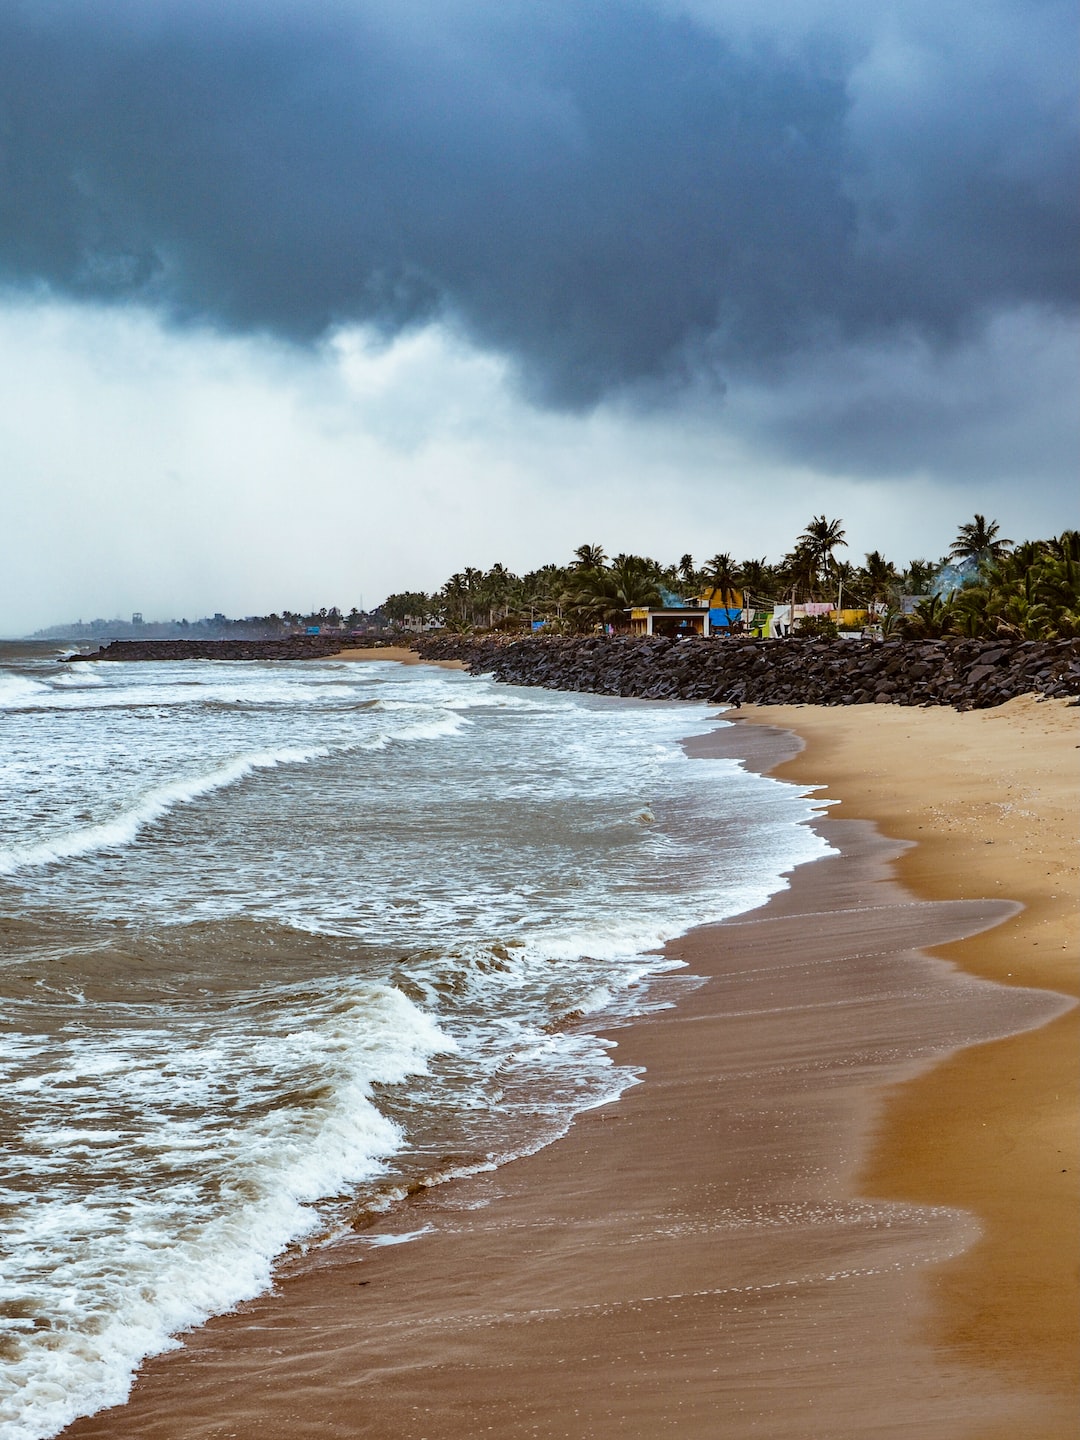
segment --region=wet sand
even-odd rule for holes
[[[367,1436],[388,1440],[463,1440],[475,1437],[819,1437],[1060,1437],[1077,1435],[1065,1320],[1072,1279],[1043,1275],[1030,1298],[1059,1317],[1015,1355],[979,1338],[992,1258],[1010,1240],[1037,1253],[1046,1227],[1060,1241],[1064,1191],[1027,1189],[1012,1147],[1046,1179],[1045,1148],[1069,1142],[1060,1122],[1077,1100],[1057,1037],[1076,1021],[1067,999],[1031,985],[1068,989],[1069,965],[1025,958],[1066,922],[1024,868],[1008,869],[1007,832],[1022,855],[1041,847],[1045,866],[1065,859],[1072,826],[1055,824],[1056,797],[1028,793],[1001,817],[989,869],[966,871],[971,801],[955,783],[966,744],[982,754],[981,716],[955,716],[956,733],[921,729],[935,714],[862,707],[859,712],[798,712],[793,722],[810,740],[801,779],[827,780],[848,811],[878,817],[887,799],[928,829],[918,851],[882,836],[867,817],[819,821],[838,854],[795,871],[792,887],[758,912],[689,934],[669,948],[707,983],[666,982],[678,1005],[614,1032],[617,1062],[642,1067],[643,1081],[614,1104],[581,1115],[563,1141],[492,1173],[421,1192],[361,1236],[284,1268],[276,1291],[186,1337],[185,1348],[148,1363],[127,1406],[69,1426],[66,1436],[185,1440]],[[688,746],[693,754],[748,753],[763,768],[794,753],[783,731],[741,724]],[[1047,720],[1035,712],[999,720],[1030,740]],[[844,727],[859,722],[870,757],[850,759]],[[923,746],[933,738],[954,749],[936,778]],[[1001,1057],[981,1069],[972,1090],[963,1071],[974,1057]],[[976,961],[1009,977],[1000,985],[971,972]],[[943,952],[965,970],[924,951],[966,935]],[[1000,796],[1002,775],[987,760],[990,791]]]

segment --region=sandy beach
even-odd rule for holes
[[[983,713],[871,707],[742,711],[736,725],[687,745],[702,764],[723,753],[817,786],[838,803],[818,825],[836,853],[796,871],[790,888],[760,910],[687,935],[669,947],[703,983],[671,977],[660,996],[673,1004],[614,1033],[616,1062],[639,1067],[643,1079],[616,1103],[581,1115],[563,1141],[493,1172],[423,1191],[353,1239],[283,1266],[276,1291],[186,1337],[184,1348],[147,1363],[128,1405],[70,1426],[66,1436],[183,1440],[369,1436],[384,1440],[465,1440],[474,1437],[833,1437],[1076,1437],[1077,1342],[1076,812],[1080,710],[1023,700]]]
[[[464,669],[463,661],[455,660],[426,660],[422,662],[417,652],[406,646],[370,646],[342,650],[327,658],[337,661],[359,662],[378,661],[392,661],[409,665],[424,664],[433,664],[445,669]]]
[[[1080,809],[1080,710],[1060,701],[1042,703],[1026,696],[999,708],[963,713],[874,706],[823,711],[808,707],[749,707],[743,717],[791,727],[808,741],[806,752],[777,773],[806,782],[827,775],[829,794],[843,801],[833,815],[874,819],[885,833],[913,843],[897,862],[898,875],[921,897],[944,898],[1007,895],[1024,903],[1023,913],[991,932],[938,952],[968,972],[1008,985],[1038,985],[1075,997],[1080,993],[1080,858],[1076,842]],[[1075,1008],[1050,1026],[994,1046],[965,1050],[891,1096],[882,1132],[861,1173],[863,1192],[970,1208],[980,1216],[984,1234],[979,1243],[934,1276],[934,1335],[952,1351],[1011,1372],[1024,1382],[1064,1385],[1080,1413],[1080,1011]],[[1065,1433],[1080,1433],[1080,1418]]]

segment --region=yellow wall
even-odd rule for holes
[[[745,604],[743,591],[732,589],[727,590],[715,589],[705,590],[698,599],[700,604],[711,608],[742,609]]]

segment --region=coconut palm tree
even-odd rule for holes
[[[1029,577],[1032,608],[1029,619],[1030,626],[1037,627],[1037,634],[1029,630],[1029,638],[1069,638],[1080,634],[1080,535],[1075,531],[1066,531],[1054,541],[1048,543],[1040,560],[1033,568]]]
[[[384,615],[389,619],[400,623],[409,618],[423,620],[439,608],[425,592],[402,592],[389,595],[380,607]],[[348,619],[353,620],[353,614]],[[359,617],[358,612],[353,612]]]
[[[702,572],[702,578],[707,589],[713,592],[718,592],[722,598],[726,598],[738,585],[739,571],[730,553],[721,551],[707,561]]]
[[[921,596],[928,592],[929,585],[938,567],[933,562],[923,559],[912,559],[903,574],[902,581],[905,592],[910,595]]]
[[[600,545],[582,544],[575,549],[574,554],[575,558],[573,567],[575,569],[600,570],[606,562],[606,555],[604,550]]]
[[[775,586],[775,576],[773,568],[768,563],[765,557],[745,560],[738,567],[737,576],[743,587],[757,599],[768,599],[772,597]]]
[[[790,590],[793,598],[801,591],[805,595],[811,595],[817,592],[819,577],[819,560],[816,552],[809,542],[802,538],[796,545],[793,551],[785,556],[781,568],[785,588]]]
[[[656,561],[649,558],[630,554],[621,553],[612,560],[607,572],[615,588],[616,594],[628,607],[658,604],[660,599],[658,579],[660,568]]]
[[[866,554],[866,563],[863,571],[871,601],[876,602],[885,598],[898,579],[898,575],[895,565],[876,550]]]
[[[957,560],[973,559],[980,561],[1002,559],[1014,542],[999,535],[1000,527],[996,521],[987,522],[984,515],[976,513],[972,522],[960,526],[957,536],[948,553],[949,558]]]
[[[495,625],[496,619],[504,621],[509,612],[516,592],[520,587],[519,578],[507,570],[503,564],[496,562],[484,575],[479,590],[478,601],[487,608],[487,623],[489,628]]]
[[[848,561],[841,561],[833,560],[831,568],[831,578],[837,588],[836,609],[842,609],[845,592],[853,593],[857,589],[859,573],[854,564]]]
[[[567,595],[567,611],[580,623],[586,625],[598,622],[625,620],[625,611],[636,607],[653,606],[661,604],[659,584],[660,568],[655,561],[644,557],[622,553],[616,556],[607,567],[597,570],[576,570],[570,574]]]
[[[1063,560],[1071,560],[1075,563],[1080,563],[1080,531],[1074,530],[1067,530],[1044,544],[1048,553],[1054,557]]]
[[[443,585],[440,598],[443,602],[448,626],[454,623],[467,623],[468,587],[464,575],[460,572],[454,572]]]
[[[804,544],[814,558],[819,579],[829,569],[835,549],[841,546],[847,547],[842,519],[829,519],[823,514],[813,518],[799,538],[797,544]]]

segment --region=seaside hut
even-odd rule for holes
[[[677,638],[694,635],[707,637],[710,633],[710,609],[706,606],[664,606],[660,607],[634,607],[629,612],[630,633],[634,635],[661,635]]]

